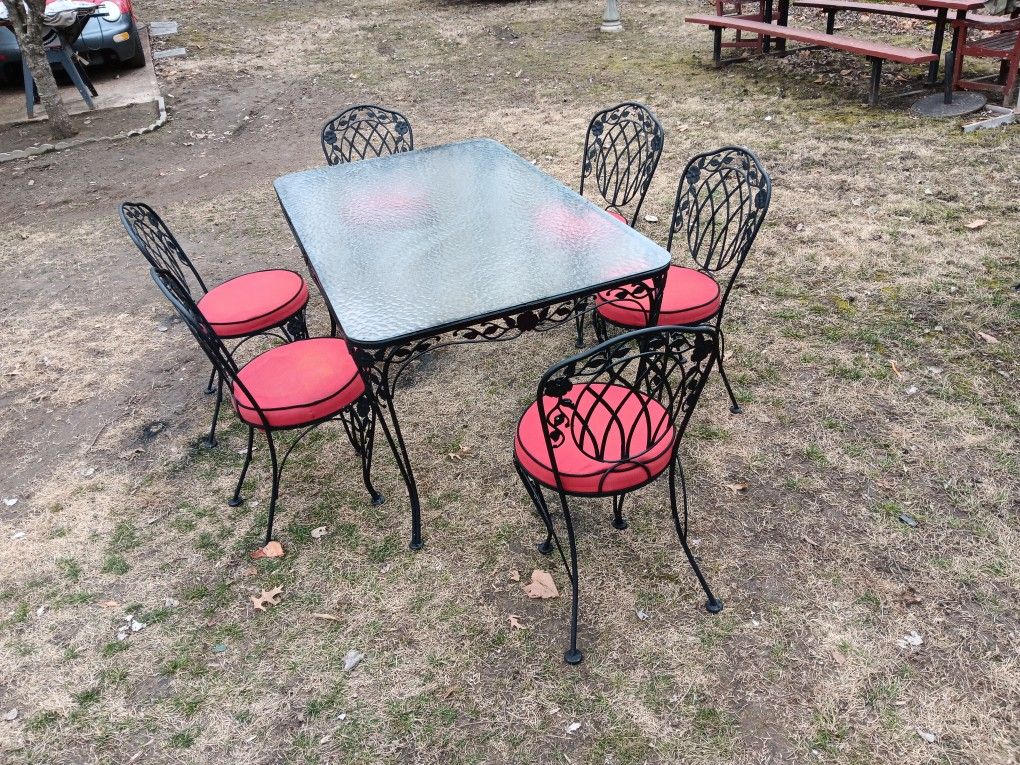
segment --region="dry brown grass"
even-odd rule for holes
[[[914,121],[895,100],[873,110],[856,105],[867,83],[853,59],[819,54],[716,72],[706,67],[709,35],[679,22],[687,8],[657,1],[625,7],[626,33],[608,40],[595,32],[598,8],[561,1],[531,4],[369,2],[351,19],[315,3],[244,3],[235,22],[224,3],[158,2],[139,8],[147,18],[178,18],[191,56],[162,70],[174,121],[153,136],[3,167],[0,200],[3,494],[20,500],[0,510],[0,712],[18,707],[18,720],[0,723],[0,761],[15,763],[368,763],[766,763],[1015,763],[1020,744],[1017,485],[1018,261],[1016,130],[963,136],[950,123]],[[567,601],[529,602],[507,573],[553,566],[533,549],[540,531],[510,466],[511,430],[542,369],[573,350],[568,333],[439,354],[399,399],[424,496],[427,548],[409,553],[406,501],[388,454],[381,452],[378,484],[390,500],[378,509],[368,505],[340,430],[324,432],[297,452],[286,476],[278,531],[288,556],[254,565],[246,557],[263,527],[268,485],[264,451],[249,481],[249,504],[226,507],[244,438],[228,411],[220,449],[198,449],[210,402],[199,393],[206,367],[179,324],[159,333],[170,317],[115,218],[116,203],[144,197],[162,211],[214,279],[267,263],[300,265],[270,188],[274,176],[319,163],[315,129],[339,105],[362,100],[393,104],[411,116],[421,146],[482,134],[499,139],[573,185],[587,114],[633,96],[647,100],[667,128],[667,150],[646,209],[665,221],[680,167],[693,152],[733,142],[756,149],[776,180],[773,206],[729,315],[733,374],[747,413],[733,418],[714,380],[686,445],[698,550],[727,609],[710,618],[673,536],[660,485],[639,492],[624,534],[609,527],[610,509],[593,503],[580,514],[583,666],[564,666]],[[255,614],[247,597],[277,584],[286,590],[281,606]],[[121,644],[114,637],[127,612],[148,625]],[[342,658],[353,647],[368,657],[348,675]],[[912,629],[925,637],[916,649],[896,645]],[[528,629],[509,631],[508,614],[517,614]],[[324,523],[331,534],[316,542],[309,530]],[[977,216],[991,221],[977,232],[963,226]],[[325,313],[317,300],[311,313],[322,332]],[[463,463],[441,457],[468,446]],[[662,242],[663,224],[643,225]]]

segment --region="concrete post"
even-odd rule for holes
[[[620,17],[619,8],[616,0],[607,0],[602,22],[600,29],[604,32],[619,32],[623,29]]]

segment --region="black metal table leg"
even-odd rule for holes
[[[868,57],[872,65],[869,89],[868,106],[877,106],[878,100],[881,76],[882,59],[875,57]]]
[[[765,23],[771,23],[773,15],[773,0],[765,0],[763,12],[763,19]],[[767,36],[764,36],[762,42],[762,49],[764,53],[769,53],[771,49],[771,38]]]
[[[947,16],[948,10],[944,8],[938,8],[934,34],[931,51],[937,58],[929,64],[929,68],[926,83],[930,85],[935,85],[938,80],[939,61],[943,45],[944,34],[947,21]]]
[[[789,0],[779,0],[779,11],[778,24],[782,26],[788,26],[789,4]],[[777,51],[781,54],[785,54],[787,40],[783,38],[779,38],[776,43]]]
[[[411,537],[409,547],[416,551],[423,547],[421,503],[409,452],[403,436],[394,400],[400,376],[408,364],[441,347],[507,341],[533,331],[542,332],[575,322],[581,310],[586,315],[597,310],[593,292],[582,299],[572,298],[561,302],[514,312],[473,325],[430,336],[419,337],[399,345],[366,347],[351,343],[353,354],[365,377],[366,393],[375,412],[377,426],[382,428],[407,489],[411,510]],[[650,325],[657,322],[667,276],[667,268],[649,278],[652,283],[650,289],[643,282],[611,288],[616,298],[622,300],[638,298],[650,293]],[[373,497],[377,494],[371,484],[371,456],[363,463],[365,483]]]

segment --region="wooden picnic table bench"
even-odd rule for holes
[[[911,48],[788,26],[776,23],[759,22],[736,17],[712,15],[692,15],[685,18],[687,23],[704,24],[714,31],[713,60],[717,67],[724,63],[721,57],[722,29],[731,29],[760,35],[767,39],[790,40],[807,44],[812,47],[824,47],[865,56],[872,64],[868,105],[876,105],[878,98],[882,63],[887,60],[907,64],[925,64],[939,59],[937,54]]]
[[[796,7],[820,9],[826,16],[826,33],[833,34],[835,26],[835,16],[837,12],[853,12],[863,14],[884,15],[934,23],[935,27],[932,48],[932,52],[940,57],[949,8],[938,9],[909,6],[901,2],[880,3],[858,2],[851,0],[793,0],[792,4]],[[967,21],[982,23],[993,23],[1001,21],[1001,17],[972,13],[966,16]],[[939,62],[935,60],[929,68],[928,84],[934,84],[937,79]]]

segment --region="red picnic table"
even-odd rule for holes
[[[986,0],[892,0],[892,4],[860,3],[843,0],[794,0],[793,4],[824,9],[829,15],[826,32],[790,27],[788,21],[791,0],[774,0],[762,0],[761,15],[742,15],[739,8],[736,15],[696,15],[687,17],[686,22],[706,25],[715,32],[713,58],[716,66],[746,60],[748,56],[723,60],[721,56],[721,33],[724,28],[760,35],[763,53],[770,54],[774,38],[777,55],[789,53],[786,46],[788,40],[805,43],[805,47],[796,50],[829,48],[866,56],[872,65],[868,104],[877,104],[882,62],[887,61],[909,64],[928,64],[928,84],[937,82],[939,62],[949,11],[955,11],[954,34],[951,44],[951,56],[954,61],[962,36],[967,13],[983,6]],[[850,11],[885,14],[934,21],[935,30],[930,53],[922,50],[841,35],[833,34],[833,19],[835,11]],[[946,72],[947,99],[951,85],[952,69],[949,65]]]

